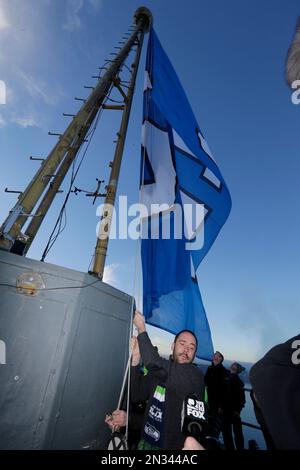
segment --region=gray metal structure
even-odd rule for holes
[[[29,259],[0,250],[0,339],[6,343],[6,364],[0,366],[0,449],[62,449],[105,448],[110,434],[104,422],[105,414],[116,408],[127,360],[132,298],[88,274]],[[35,272],[41,274],[46,289],[41,289],[33,296],[18,291],[15,287],[20,274]],[[88,287],[82,287],[89,284],[94,284]]]

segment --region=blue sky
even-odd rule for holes
[[[299,208],[299,139],[300,107],[291,103],[291,92],[284,81],[284,64],[299,12],[299,3],[293,0],[252,1],[155,0],[144,2],[153,12],[155,29],[181,80],[199,123],[231,192],[233,205],[231,214],[214,245],[198,270],[201,291],[216,348],[222,350],[227,358],[249,361],[257,359],[271,346],[292,336],[299,332],[299,241],[300,237]],[[57,139],[48,135],[48,131],[61,132],[69,121],[61,116],[63,112],[76,112],[80,105],[72,98],[88,96],[82,85],[93,85],[92,78],[131,24],[133,13],[141,3],[133,0],[0,0],[0,79],[5,81],[7,89],[7,104],[0,106],[1,171],[0,176],[1,205],[0,214],[2,220],[16,201],[15,195],[5,194],[4,188],[23,190],[39,166],[39,162],[30,162],[29,155],[46,156]],[[87,197],[73,195],[68,207],[68,225],[49,254],[47,261],[84,271],[88,269],[95,242],[96,208]],[[99,126],[76,185],[82,188],[95,190],[96,177],[107,180],[108,162],[112,158],[114,137],[119,128],[117,114],[106,112]],[[144,51],[141,61],[118,193],[128,195],[130,203],[138,201],[138,185]],[[136,243],[131,240],[110,242],[107,264],[106,280],[129,293],[133,292]],[[29,253],[32,258],[40,259],[64,196],[59,194]],[[167,336],[155,331],[153,337],[165,351]],[[62,188],[68,186],[69,176]]]

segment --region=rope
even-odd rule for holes
[[[122,385],[121,390],[119,397],[117,409],[121,409],[120,408],[123,398],[125,387],[126,382],[129,370],[131,359],[132,354],[130,354],[128,359],[126,368],[124,376]]]
[[[137,279],[140,281],[140,277],[138,278],[138,252],[140,252],[141,244],[141,221],[142,219],[140,214],[140,236],[137,241],[136,246],[135,261],[133,281],[133,290],[131,312],[130,324],[129,353],[130,360],[132,354],[130,349],[131,337],[133,334],[133,312],[135,300],[135,294]],[[126,408],[127,412],[126,421],[126,432],[125,435],[127,443],[128,441],[129,415],[130,399],[130,388],[131,376],[130,369],[128,374],[127,395],[127,401]],[[143,147],[141,181],[141,187],[139,193],[139,205],[141,205],[143,200],[144,182],[145,161],[146,153],[146,149],[145,144]],[[137,293],[137,306],[142,305],[140,304],[141,290],[141,286],[139,281]],[[146,113],[148,116],[149,107],[149,94],[146,103]]]

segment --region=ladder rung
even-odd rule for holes
[[[123,105],[103,105],[102,107],[103,109],[114,110],[124,110],[125,108],[125,106]]]

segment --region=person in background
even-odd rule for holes
[[[244,450],[244,440],[240,414],[246,402],[245,398],[244,383],[238,375],[246,369],[235,361],[230,368],[230,372],[228,376],[228,381],[227,390],[224,402],[224,407],[222,419],[222,433],[226,450]],[[232,430],[234,435],[234,443],[233,440]]]
[[[256,399],[263,416],[265,423],[275,445],[277,450],[300,450],[300,334],[283,343],[277,345],[270,350],[262,359],[252,366],[249,376]]]
[[[204,378],[206,387],[207,387],[209,411],[211,415],[219,416],[223,414],[225,397],[227,393],[228,371],[223,365],[224,358],[223,354],[216,350],[212,358],[212,364],[208,367]]]

